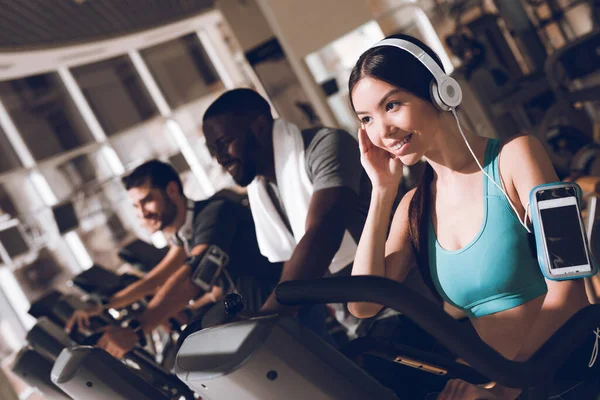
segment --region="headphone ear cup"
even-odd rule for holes
[[[435,79],[431,81],[430,88],[430,94],[434,104],[441,110],[444,111],[451,111],[451,107],[445,104],[440,95],[437,83]]]
[[[452,110],[459,106],[462,101],[462,90],[458,82],[453,78],[447,75],[444,80],[439,84],[438,89],[438,93],[443,103]]]

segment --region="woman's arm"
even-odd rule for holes
[[[353,266],[352,275],[372,275],[390,278],[401,282],[405,279],[415,259],[409,236],[408,209],[414,192],[414,188],[403,197],[395,213],[387,243],[386,236],[390,216],[396,192],[390,191],[374,190],[372,194],[369,211],[358,246]],[[353,315],[359,318],[368,318],[378,313],[382,308],[380,304],[366,303],[349,303],[348,308]]]
[[[576,312],[589,304],[586,294],[583,280],[551,281],[547,279],[548,291],[538,316],[515,358],[517,360],[527,360],[542,345]],[[537,185],[559,181],[552,164],[543,146],[538,139],[532,136],[521,136],[506,144],[502,152],[502,172],[506,171],[507,180],[511,182],[518,195],[520,205],[526,209],[531,190]]]
[[[551,162],[543,146],[536,137],[529,136],[520,136],[505,144],[502,150],[500,160],[500,168],[504,188],[523,219],[531,190],[537,185],[559,181]],[[522,361],[529,359],[574,313],[588,304],[583,280],[559,281],[561,282],[547,280],[548,292],[528,335],[524,337],[518,350],[511,358],[515,360]],[[447,399],[487,399],[510,400],[516,399],[521,393],[521,389],[513,389],[498,385],[489,390],[458,380],[451,380],[446,386],[440,398]]]

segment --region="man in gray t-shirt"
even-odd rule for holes
[[[371,183],[360,163],[360,156],[357,140],[347,132],[342,130],[329,128],[313,128],[301,131],[305,150],[305,169],[315,192],[332,188],[346,188],[351,189],[357,197],[352,200],[345,216],[345,228],[349,231],[356,243],[359,241],[369,208],[371,189]],[[291,228],[287,216],[287,210],[284,210],[277,189],[276,182],[270,182],[268,190],[270,196],[290,230]]]
[[[348,230],[355,241],[359,241],[368,211],[371,189],[370,182],[360,163],[360,153],[356,139],[345,131],[328,128],[313,128],[301,132],[305,149],[305,162],[306,172],[313,188],[307,215],[304,236],[297,244],[290,258],[284,265],[280,281],[317,278],[325,276],[332,259],[339,249],[344,233]],[[288,214],[294,210],[285,210],[278,193],[275,170],[273,138],[274,132],[274,123],[269,104],[257,93],[248,89],[235,89],[222,95],[209,107],[203,118],[203,128],[208,149],[221,165],[230,173],[238,185],[247,186],[259,175],[268,182],[267,191],[275,207],[291,232]],[[263,311],[280,312],[284,309],[272,295],[263,307]],[[350,267],[339,272],[350,274]]]

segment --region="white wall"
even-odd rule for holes
[[[335,0],[306,0],[302,1],[286,0],[257,0],[256,2],[281,44],[298,79],[319,116],[323,124],[330,126],[340,126],[333,113],[322,90],[310,72],[304,59],[310,53],[320,49],[373,18],[366,2],[362,0],[346,0],[342,2]]]
[[[366,1],[362,0],[304,0],[300,1],[294,0],[257,0],[263,9],[268,8],[277,21],[280,34],[286,38],[287,44],[297,58],[302,58],[326,45],[372,19],[372,13]]]
[[[252,49],[272,38],[274,34],[266,19],[254,1],[242,0],[218,0],[216,6],[223,14],[226,18],[228,23],[233,31],[240,46],[244,52]]]

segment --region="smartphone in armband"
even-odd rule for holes
[[[202,255],[189,257],[186,262],[192,269],[192,282],[199,287],[205,292],[209,292],[212,288],[216,280],[228,263],[229,257],[226,252],[225,252],[216,245],[211,245]]]
[[[551,280],[570,280],[588,277],[596,274],[598,270],[597,265],[590,252],[588,241],[581,215],[581,190],[576,183],[555,183],[536,186],[530,193],[530,200],[531,215],[537,250],[537,256],[540,267],[545,277]]]

